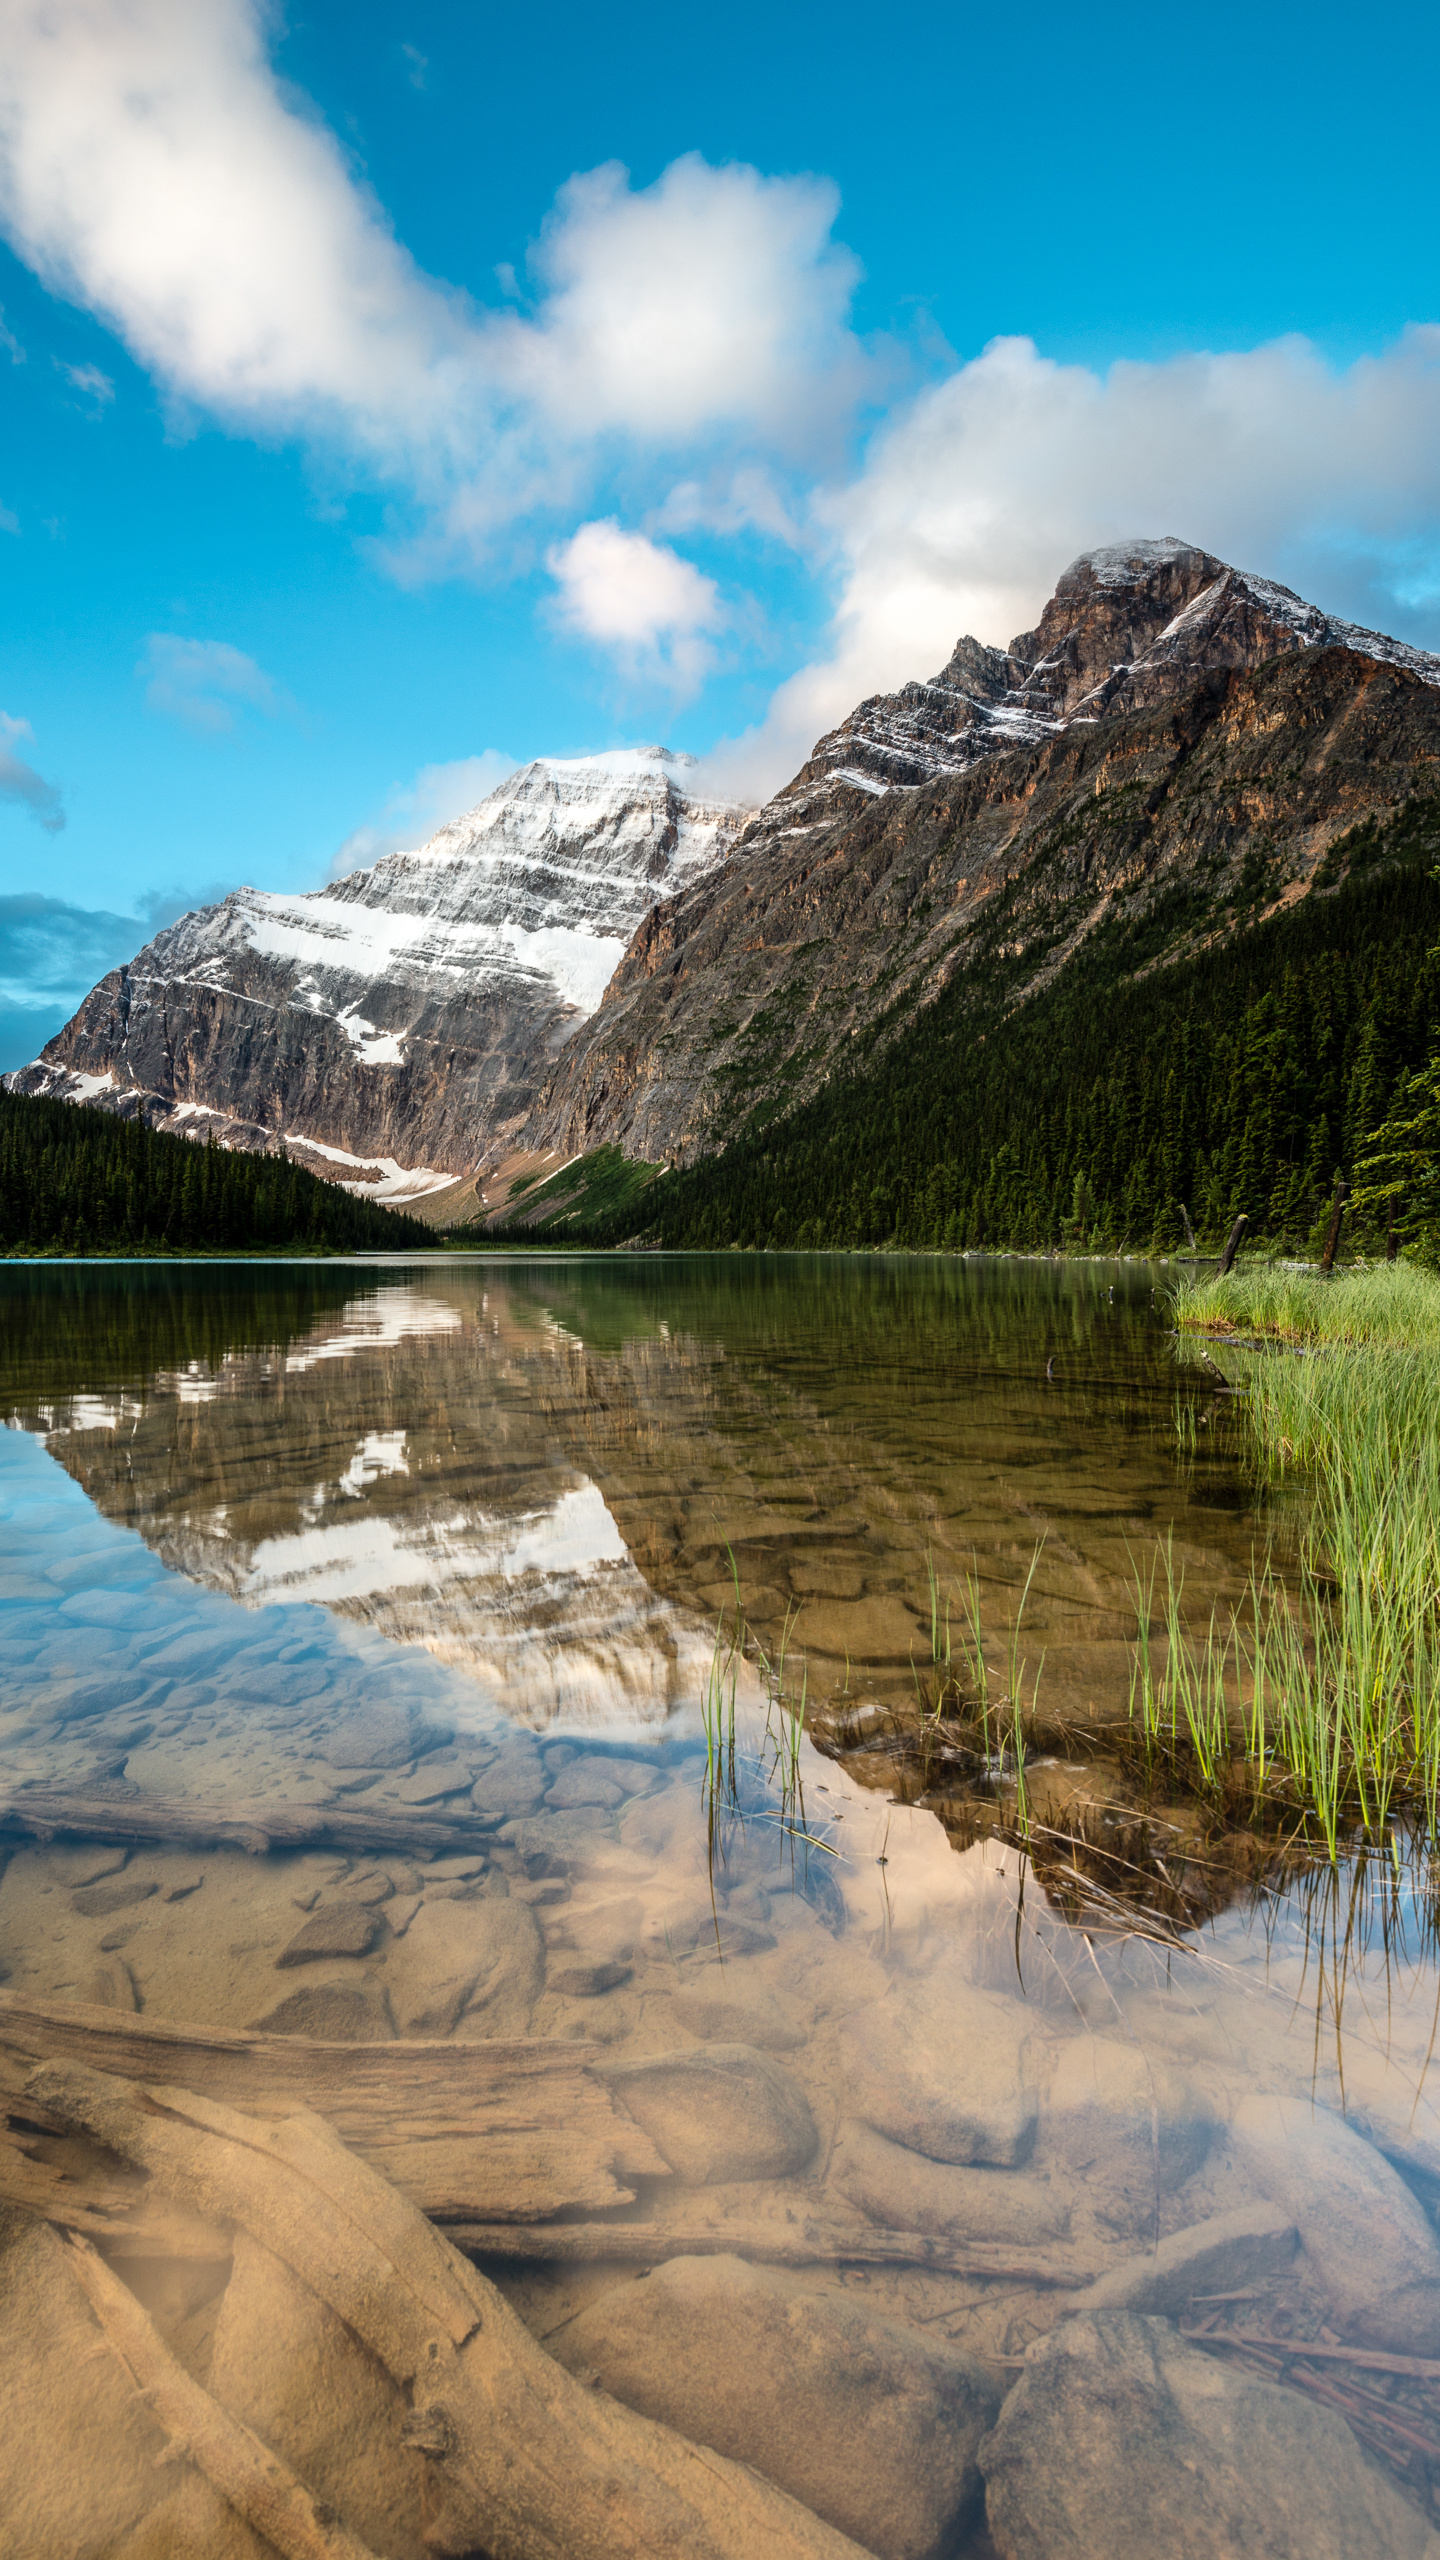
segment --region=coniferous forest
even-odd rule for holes
[[[1008,1016],[976,1000],[973,983],[952,986],[863,1071],[831,1085],[792,1117],[742,1134],[722,1153],[670,1174],[614,1217],[549,1229],[597,1245],[638,1235],[664,1246],[980,1248],[1166,1251],[1186,1245],[1184,1212],[1202,1245],[1216,1246],[1242,1210],[1253,1240],[1297,1251],[1314,1250],[1325,1230],[1337,1176],[1355,1174],[1440,1032],[1440,878],[1414,803],[1389,845],[1359,844],[1345,885],[1322,889],[1230,941],[1169,966],[1152,966],[1148,952],[1173,921],[1161,913],[1098,933],[1055,983]],[[1384,1238],[1390,1203],[1372,1200],[1351,1216],[1355,1243]]]
[[[423,1223],[359,1199],[278,1156],[242,1153],[165,1134],[90,1107],[0,1093],[0,1253],[87,1254],[212,1250],[336,1252],[430,1248],[436,1239]]]

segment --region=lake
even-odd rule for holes
[[[1425,1861],[1325,1867],[1152,1792],[1127,1738],[1137,1587],[1164,1540],[1196,1621],[1242,1608],[1258,1557],[1288,1554],[1293,1515],[1246,1480],[1221,1383],[1180,1357],[1152,1266],[942,1258],[644,1255],[0,1268],[0,1806],[7,2410],[0,2503],[36,2555],[274,2549],[206,2432],[242,2420],[315,2501],[361,2551],[854,2551],[900,2560],[1144,2550],[1431,2553],[1440,2477],[1440,2127],[1431,2081],[1440,1992]],[[407,2284],[442,2329],[443,2415],[392,2314]]]

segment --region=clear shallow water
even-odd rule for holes
[[[1002,1630],[1043,1537],[1024,1630],[1047,1710],[1078,1725],[1124,1712],[1131,1553],[1166,1529],[1199,1593],[1238,1596],[1261,1525],[1223,1452],[1176,1463],[1174,1361],[1147,1274],[1120,1267],[645,1259],[630,1263],[0,1273],[6,1437],[0,1443],[0,1767],[9,1854],[0,1894],[13,2159],[56,2168],[55,2134],[26,2132],[21,2064],[77,2003],[116,2022],[315,2038],[379,2058],[398,2040],[548,2039],[579,2048],[630,2128],[603,2174],[509,2196],[462,2125],[441,2204],[552,2351],[627,2401],[765,2470],[869,2549],[1097,2548],[1080,2488],[1055,2474],[1056,2429],[1106,2441],[1102,2405],[1126,2375],[1131,2482],[1200,2460],[1223,2481],[1223,2394],[1239,2375],[1270,2431],[1253,2462],[1297,2481],[1330,2463],[1338,2549],[1424,2548],[1440,2432],[1427,2363],[1440,2360],[1440,2125],[1428,2093],[1438,1988],[1425,1898],[1347,1876],[1246,1899],[1178,1938],[1067,1926],[1014,1850],[991,1840],[959,1853],[930,1810],[892,1801],[879,1760],[799,1752],[803,1815],[780,1783],[758,1683],[741,1674],[734,1778],[708,1776],[698,1705],[735,1558],[748,1619],[772,1651],[793,1608],[812,1701],[905,1707],[931,1646],[926,1572],[977,1571],[989,1623]],[[235,2389],[236,2260],[199,2303],[150,2246],[146,2297],[200,2380]],[[249,2421],[283,2446],[300,2348],[273,2302]],[[1358,2427],[1371,2472],[1284,2432],[1298,2404],[1318,2425]],[[420,2528],[376,2488],[371,2547],[406,2551]],[[739,2386],[778,2354],[778,2438]],[[995,2441],[987,2528],[974,2453],[1004,2399]],[[59,2500],[33,2548],[107,2548],[72,2535]],[[635,2260],[667,2274],[637,2316]]]

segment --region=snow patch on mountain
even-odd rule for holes
[[[111,973],[35,1065],[14,1079],[19,1088],[139,1110],[156,1123],[245,1145],[326,1148],[348,1166],[385,1164],[382,1198],[466,1173],[522,1117],[540,1070],[599,1001],[636,928],[656,902],[695,882],[726,855],[750,812],[694,792],[695,759],[656,747],[531,763],[415,851],[396,853],[308,895],[245,888],[168,926],[126,969]]]

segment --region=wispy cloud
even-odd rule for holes
[[[90,404],[96,414],[115,400],[115,386],[113,380],[96,365],[88,363],[76,365],[56,359],[57,368],[81,399]]]
[[[25,808],[47,833],[56,834],[65,828],[66,816],[59,787],[43,778],[37,770],[12,751],[18,742],[34,740],[29,721],[0,712],[0,800]]]
[[[107,971],[133,956],[145,936],[138,918],[87,909],[36,892],[0,897],[0,1000],[34,1006],[62,1004],[70,1012]]]
[[[403,42],[400,47],[401,56],[407,65],[406,76],[410,86],[416,90],[423,92],[426,86],[426,76],[429,66],[428,58],[409,42]]]
[[[395,786],[376,815],[351,832],[332,859],[328,876],[336,880],[373,864],[391,852],[418,848],[448,822],[469,812],[516,769],[516,758],[489,748],[476,756],[424,766],[409,784]]]
[[[164,632],[150,634],[135,673],[146,680],[146,702],[150,708],[202,734],[221,735],[234,730],[237,707],[271,715],[293,708],[290,699],[253,658],[226,642],[197,640]]]

